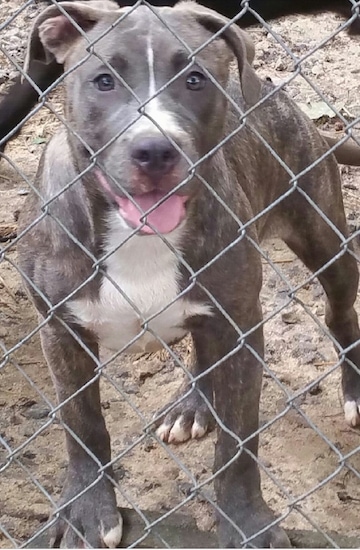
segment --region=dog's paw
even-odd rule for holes
[[[346,422],[352,427],[356,427],[360,425],[360,399],[356,400],[346,400],[344,406],[344,413]]]
[[[251,504],[247,506],[243,507],[241,502],[237,502],[233,509],[229,509],[229,506],[224,506],[225,510],[232,522],[223,516],[219,514],[218,525],[218,530],[219,548],[291,548],[290,540],[284,530],[277,524],[273,525],[276,516],[273,513],[261,499],[257,506]],[[233,521],[240,529],[236,529],[232,523]]]
[[[214,420],[205,402],[195,389],[191,394],[185,397],[180,403],[170,410],[166,415],[161,417],[161,412],[157,415],[160,419],[155,422],[157,426],[156,435],[163,441],[169,443],[181,443],[191,439],[200,439],[214,427]],[[169,405],[162,409],[167,410]]]
[[[94,477],[89,475],[82,476],[82,472],[78,471],[78,479],[73,475],[69,476],[58,507],[64,506],[53,529],[51,547],[70,548],[84,548],[88,547],[99,548],[116,548],[121,541],[123,524],[122,518],[117,509],[114,489],[108,480],[103,478],[81,495],[84,490],[92,484]]]

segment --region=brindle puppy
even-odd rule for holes
[[[58,131],[44,152],[37,177],[37,192],[29,195],[20,220],[19,260],[42,323],[42,346],[54,379],[66,432],[69,466],[61,502],[64,516],[92,546],[115,546],[122,535],[113,486],[103,469],[111,476],[110,440],[101,411],[99,388],[99,344],[126,352],[153,350],[191,333],[196,357],[192,375],[197,377],[196,389],[170,411],[157,430],[164,442],[204,436],[212,417],[202,397],[206,396],[221,421],[215,453],[215,487],[217,504],[223,513],[217,518],[220,546],[239,546],[248,537],[258,546],[288,547],[289,542],[262,497],[257,461],[260,396],[264,345],[259,295],[263,279],[258,244],[266,235],[279,235],[319,278],[327,295],[326,321],[342,355],[342,382],[346,418],[350,425],[359,424],[360,377],[354,367],[360,368],[360,333],[354,305],[358,287],[357,263],[349,251],[338,167],[332,154],[316,163],[328,148],[312,123],[284,93],[273,93],[273,84],[260,81],[249,64],[254,52],[248,36],[235,25],[228,25],[217,39],[210,40],[229,20],[191,1],[158,9],[163,22],[145,5],[131,13],[109,2],[63,3],[63,7],[87,34],[87,40],[56,7],[50,7],[39,17],[31,37],[31,56],[53,56],[68,71],[66,108],[69,126]],[[72,547],[81,541],[64,520],[59,523],[56,537]],[[88,53],[89,40],[94,46],[94,56]]]

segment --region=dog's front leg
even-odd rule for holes
[[[61,510],[54,534],[56,545],[62,540],[66,547],[83,547],[86,543],[92,547],[115,547],[120,542],[122,531],[122,522],[117,510],[114,489],[107,476],[111,474],[111,469],[102,472],[102,465],[106,465],[110,460],[110,440],[101,411],[99,387],[99,381],[94,372],[95,363],[90,354],[98,356],[98,347],[96,343],[82,338],[90,353],[84,350],[68,332],[57,322],[46,326],[42,331],[41,337],[43,350],[54,379],[59,404],[63,404],[60,409],[61,420],[65,428],[67,449],[69,461],[66,481],[59,504]]]
[[[245,238],[240,244],[221,256],[218,261],[202,273],[201,282],[214,301],[212,316],[205,317],[192,331],[198,364],[198,369],[205,373],[207,369],[211,370],[218,437],[215,452],[214,479],[218,521],[218,532],[220,547],[243,547],[249,545],[259,547],[289,547],[290,543],[284,531],[277,525],[271,526],[276,517],[263,500],[260,483],[260,474],[257,462],[258,448],[259,406],[262,382],[262,364],[264,352],[261,305],[259,297],[262,284],[262,268],[259,253]]]
[[[244,339],[236,336],[226,320],[217,316],[207,320],[201,330],[193,335],[198,357],[204,369],[218,362],[213,371],[214,400],[215,410],[218,417],[218,438],[216,446],[214,467],[216,500],[218,508],[218,532],[220,547],[243,547],[245,541],[271,524],[275,518],[273,513],[264,502],[261,492],[259,468],[256,462],[258,447],[258,437],[253,435],[258,430],[259,420],[259,403],[262,381],[262,367],[257,358],[263,354],[263,337],[261,328]],[[283,530],[275,525],[248,543],[257,547],[290,547],[289,541]],[[247,311],[245,321],[240,324],[241,330],[245,333],[261,319],[260,305],[255,302],[252,309]],[[233,355],[229,356],[236,348],[240,349]],[[228,356],[223,362],[220,358]],[[231,521],[235,523],[238,529],[232,525]]]

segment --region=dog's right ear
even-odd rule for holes
[[[63,64],[75,41],[88,31],[107,13],[119,9],[117,4],[110,0],[90,0],[85,2],[62,2],[57,5],[50,6],[42,12],[36,20],[30,33],[24,67],[25,73],[32,61],[39,61],[45,63],[49,63],[55,59],[58,64]]]

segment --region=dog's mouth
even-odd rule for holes
[[[156,191],[152,191],[141,195],[133,195],[134,201],[123,197],[116,197],[116,201],[119,206],[121,216],[130,226],[134,228],[142,226],[140,232],[148,234],[154,234],[155,230],[163,234],[170,233],[182,222],[186,215],[186,210],[185,205],[187,197],[174,194],[162,202],[146,215],[145,226],[141,220],[144,216],[144,213],[151,209],[163,199],[168,194]]]
[[[186,216],[186,203],[189,197],[180,195],[175,193],[166,198],[169,192],[158,191],[154,190],[146,193],[132,195],[132,199],[117,195],[110,186],[104,175],[99,169],[95,169],[95,173],[100,184],[111,197],[114,202],[118,205],[120,215],[132,229],[139,228],[140,233],[149,235],[158,233],[167,234],[177,228]],[[152,211],[146,214],[150,210]]]

